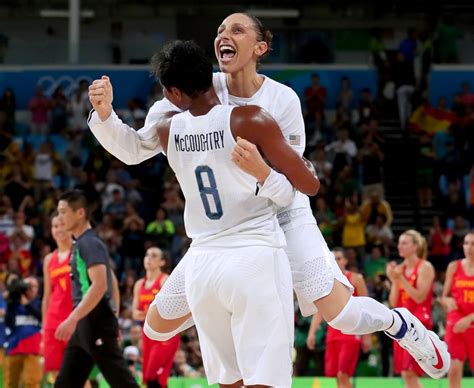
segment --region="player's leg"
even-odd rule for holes
[[[401,375],[404,382],[404,387],[407,388],[423,388],[423,387],[420,382],[419,379],[418,375],[413,371],[409,370],[404,370]]]
[[[103,337],[98,340],[91,346],[90,353],[92,358],[109,385],[112,387],[135,388],[139,388],[138,384],[130,372],[123,356],[116,337],[111,336],[109,337]]]
[[[227,267],[225,259],[230,259],[230,257],[223,258],[221,251],[216,249],[208,250],[191,248],[182,260],[187,260],[185,275],[186,293],[188,297],[189,306],[192,312],[199,338],[203,363],[209,385],[218,384],[225,386],[240,386],[242,376],[237,359],[231,327],[232,314],[219,297],[219,291],[223,288],[227,288],[228,284],[222,281],[222,274]]]
[[[461,388],[461,382],[463,374],[463,362],[457,359],[452,359],[451,366],[448,374],[449,388]]]
[[[361,345],[359,341],[355,341],[352,337],[351,340],[345,341],[338,341],[341,343],[340,346],[337,369],[337,376],[338,388],[351,388],[352,386],[350,378],[354,375],[356,369],[359,358]]]
[[[445,340],[452,358],[451,366],[448,374],[449,386],[451,388],[461,388],[461,381],[463,373],[463,365],[468,355],[472,366],[472,355],[474,355],[473,346],[474,336],[469,336],[470,332],[474,332],[474,329],[463,333],[454,333],[453,328],[454,324],[448,321],[446,329]]]
[[[38,355],[26,355],[25,358],[22,375],[23,385],[24,388],[36,388],[40,387],[43,376],[43,371],[41,363],[40,356]]]
[[[166,387],[173,364],[175,355],[180,345],[180,336],[176,336],[167,341],[161,342],[153,341],[147,338],[149,350],[148,355],[148,361],[146,367],[142,367],[143,373],[143,379],[146,383],[148,387],[155,382],[161,387]]]
[[[283,251],[265,247],[242,248],[239,253],[240,257],[234,260],[235,265],[231,266],[224,278],[228,287],[220,295],[232,311],[232,333],[239,366],[246,386],[272,386],[287,387],[291,386],[292,359],[291,354],[294,334],[292,289],[291,274],[287,258]]]
[[[408,350],[430,376],[434,378],[439,378],[446,374],[449,369],[450,357],[445,345],[436,334],[426,329],[417,318],[405,309],[391,310],[381,303],[371,298],[365,297],[352,297],[353,289],[335,262],[334,256],[329,250],[319,230],[315,224],[309,224],[285,231],[295,290],[299,300],[304,302],[313,301],[316,308],[321,311],[323,317],[331,326],[348,334],[362,335],[380,331],[384,331],[390,336],[399,341],[404,348]]]
[[[171,274],[149,308],[144,325],[144,332],[150,338],[159,341],[166,341],[183,331],[193,326],[194,322],[190,312],[186,296],[184,273],[187,260],[185,256]]]
[[[61,367],[56,379],[54,386],[56,388],[83,388],[95,363],[92,358],[80,345],[75,337],[77,337],[75,332],[72,338],[71,338],[65,351]]]

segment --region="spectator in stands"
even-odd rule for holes
[[[384,195],[384,190],[382,174],[383,174],[383,167],[384,155],[379,145],[371,140],[369,136],[363,139],[363,144],[358,153],[358,160],[362,169],[362,199],[366,200],[372,191],[377,191],[382,198]]]
[[[384,89],[387,70],[389,66],[389,62],[387,56],[385,45],[383,40],[382,33],[381,29],[376,28],[371,30],[371,37],[369,41],[369,49],[371,56],[372,62],[377,70],[377,88],[381,94],[383,89]]]
[[[195,378],[200,376],[199,372],[198,372],[187,363],[186,354],[181,348],[175,354],[174,364],[172,372],[172,375],[182,377]]]
[[[154,221],[150,222],[147,226],[145,231],[148,239],[155,245],[162,247],[164,249],[169,249],[173,237],[175,233],[175,227],[172,221],[168,217],[167,211],[163,208],[159,208],[156,213],[156,217]]]
[[[118,273],[121,274],[125,270],[133,269],[136,273],[140,273],[142,269],[142,259],[144,255],[144,246],[146,237],[144,230],[144,221],[137,215],[127,216],[124,222],[124,225],[122,233],[122,243],[119,252],[122,260],[122,264],[118,269]]]
[[[165,199],[160,206],[167,211],[169,219],[172,221],[175,226],[182,225],[184,222],[184,201],[181,197],[179,193],[177,188],[173,186],[169,186],[169,187],[165,189],[164,197]]]
[[[33,191],[31,185],[27,180],[24,173],[22,172],[21,167],[18,163],[11,165],[12,171],[4,182],[7,184],[4,187],[4,191],[5,195],[9,197],[11,201],[14,210],[18,210],[24,198],[28,195],[32,195]]]
[[[359,120],[358,125],[361,125],[370,121],[370,120],[377,119],[378,115],[378,109],[373,99],[371,92],[369,88],[363,88],[361,98],[359,102],[358,112],[359,116]]]
[[[385,275],[385,271],[386,267],[388,261],[385,254],[384,254],[381,246],[374,245],[369,253],[366,257],[364,261],[364,271],[367,277],[368,278],[375,279],[376,276]],[[376,298],[378,301],[383,301],[387,299],[382,299]]]
[[[0,111],[6,112],[7,120],[7,125],[14,128],[16,123],[15,116],[17,107],[16,102],[16,98],[14,92],[12,88],[6,88],[3,94],[0,98]]]
[[[380,248],[384,256],[389,256],[389,250],[393,242],[393,233],[389,227],[386,222],[386,217],[383,213],[376,216],[375,223],[367,225],[366,230],[367,241],[368,245],[367,247],[370,251],[370,249],[375,246]]]
[[[123,192],[117,188],[113,190],[112,195],[112,202],[109,203],[105,209],[104,213],[112,216],[116,220],[122,220],[126,213],[126,202],[123,196]]]
[[[356,202],[352,199],[346,199],[345,204],[345,214],[342,223],[342,244],[344,248],[353,248],[357,251],[358,259],[362,259],[364,253],[364,249],[366,241],[365,236],[365,224],[361,213]]]
[[[41,358],[40,353],[41,331],[41,310],[40,301],[38,298],[39,284],[37,279],[33,277],[28,277],[23,280],[14,275],[7,280],[7,286],[9,291],[8,298],[6,321],[6,325],[9,330],[7,337],[7,359],[5,372],[9,387],[19,387],[21,380],[25,385],[25,387],[40,387],[42,376]]]
[[[6,236],[11,235],[13,230],[15,229],[15,224],[13,220],[13,211],[10,204],[8,197],[4,196],[0,196],[0,232]]]
[[[8,237],[11,238],[15,235],[18,235],[20,238],[24,242],[21,248],[25,250],[30,250],[32,241],[35,235],[33,227],[25,223],[26,219],[25,213],[21,211],[18,211],[15,216],[15,227],[10,233]]]
[[[60,86],[55,89],[52,95],[51,102],[51,113],[50,128],[50,132],[54,134],[61,133],[67,128],[68,124],[68,118],[69,102],[66,96],[63,88]]]
[[[425,208],[429,208],[433,206],[433,191],[434,177],[435,157],[432,140],[427,133],[422,133],[419,139],[418,153],[416,159],[416,183],[418,195],[419,205]]]
[[[457,216],[463,216],[467,213],[467,209],[465,197],[461,192],[461,185],[459,180],[448,182],[447,196],[443,199],[442,203],[442,207],[444,210],[444,214],[450,222]]]
[[[412,66],[413,66],[415,57],[417,50],[417,31],[413,28],[409,28],[407,31],[407,35],[405,39],[400,43],[399,51],[403,54],[404,61]]]
[[[451,242],[453,234],[451,229],[447,228],[446,222],[445,218],[435,215],[432,220],[432,224],[429,231],[429,236],[430,254],[429,259],[437,271],[444,273],[449,263],[451,256]]]
[[[38,201],[43,198],[43,196],[46,192],[52,185],[55,168],[55,164],[57,161],[54,154],[51,143],[47,142],[42,143],[34,161],[35,196],[35,200]]]
[[[368,199],[362,203],[361,208],[361,212],[363,219],[366,224],[375,224],[378,215],[383,215],[386,220],[385,225],[390,226],[393,220],[393,216],[390,204],[385,200],[383,200],[380,194],[376,191],[372,191]]]
[[[336,217],[334,213],[328,206],[326,201],[324,197],[318,196],[316,199],[316,205],[314,211],[314,215],[317,222],[320,230],[325,240],[328,244],[330,246],[334,245],[334,239],[333,234],[335,230],[337,225],[337,221]]]
[[[343,169],[347,165],[352,165],[352,160],[357,154],[357,147],[354,141],[349,138],[349,132],[348,128],[344,127],[339,130],[336,135],[338,139],[329,144],[325,148],[325,150],[328,154],[329,158],[332,162],[333,168],[333,176]]]
[[[352,114],[352,111],[355,107],[355,101],[354,94],[350,87],[350,79],[346,76],[341,77],[341,90],[337,98],[336,109],[340,110],[341,112],[345,114],[350,118]]]
[[[332,163],[328,161],[327,155],[323,146],[317,146],[314,152],[310,154],[309,158],[313,164],[317,172],[319,180],[327,185],[331,185],[332,167]]]
[[[402,128],[406,128],[406,123],[412,112],[412,100],[415,89],[415,81],[413,61],[406,58],[403,52],[397,52],[396,60],[393,66],[393,71],[392,73],[396,88],[398,107],[400,124]]]
[[[4,111],[0,111],[0,152],[4,152],[8,148],[12,141],[14,129],[10,124],[8,121],[8,119],[7,115]]]
[[[51,108],[51,101],[44,94],[43,89],[39,86],[37,86],[35,96],[30,99],[28,106],[31,113],[31,129],[33,134],[40,134],[45,135],[48,131],[48,115]]]
[[[460,215],[454,218],[454,224],[452,232],[451,247],[451,261],[459,259],[463,257],[463,245],[464,237],[468,234],[470,230],[469,225],[465,218]]]
[[[321,131],[323,123],[325,119],[325,114],[327,91],[320,83],[320,79],[319,74],[315,73],[311,75],[311,85],[304,90],[305,114],[305,121],[307,122],[307,126],[310,132],[307,131],[307,137],[309,143],[311,140],[316,133]]]
[[[89,113],[90,107],[88,100],[88,98],[84,99],[84,92],[83,87],[81,83],[72,96],[69,103],[70,116],[70,126],[72,130],[82,132],[80,131],[88,130],[87,119]],[[87,80],[85,84],[87,92]]]
[[[441,63],[455,63],[459,62],[459,54],[457,41],[462,35],[460,30],[455,26],[455,22],[454,15],[450,14],[446,14],[444,17],[437,30],[438,40],[439,58]]]

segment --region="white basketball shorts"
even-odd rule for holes
[[[336,262],[333,254],[329,249],[319,229],[315,223],[299,225],[292,229],[285,230],[285,235],[287,242],[287,246],[285,250],[289,258],[292,275],[294,291],[297,297],[300,309],[303,316],[309,316],[317,312],[317,309],[313,302],[322,298],[330,293],[333,287],[334,280],[338,280],[353,292],[353,288],[347,278],[342,272]]]
[[[209,384],[231,384],[242,379],[245,385],[291,386],[292,364],[291,350],[293,345],[293,307],[291,274],[287,256],[283,250],[267,247],[228,248],[227,249],[191,248],[184,258],[185,289],[189,305],[198,331],[204,366]]]

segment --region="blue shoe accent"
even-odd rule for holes
[[[395,312],[399,316],[402,321],[402,325],[400,329],[397,333],[396,335],[392,336],[394,338],[398,340],[404,337],[408,329],[407,324],[402,315],[396,310],[392,310],[392,312]]]

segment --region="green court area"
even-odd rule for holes
[[[357,388],[375,387],[388,388],[403,388],[403,383],[401,378],[362,378],[354,378],[354,387]],[[293,381],[292,388],[337,388],[336,380],[332,378],[294,378]],[[168,383],[168,388],[205,388],[209,387],[205,379],[197,379],[171,378]],[[421,381],[424,388],[448,388],[448,379],[436,380],[424,378]],[[463,379],[462,387],[469,388],[474,388],[474,378],[469,379]]]

